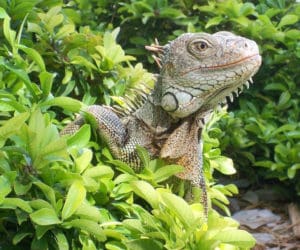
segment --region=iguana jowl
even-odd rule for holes
[[[202,189],[202,201],[207,212],[207,202],[205,181],[203,176],[202,167],[200,139],[204,117],[219,103],[223,103],[227,96],[232,100],[234,92],[238,97],[244,85],[249,86],[249,82],[260,67],[261,59],[257,45],[254,41],[235,35],[229,32],[222,31],[214,34],[200,33],[186,33],[164,46],[153,46],[149,48],[160,53],[161,61],[161,70],[154,89],[142,106],[134,112],[120,119],[111,109],[96,105],[88,107],[87,112],[94,116],[97,121],[97,131],[107,143],[112,153],[115,157],[128,163],[138,172],[140,166],[140,162],[136,152],[136,144],[148,149],[152,156],[164,158],[167,162],[183,165],[185,170],[176,177],[191,181],[191,184]],[[66,134],[73,133],[85,122],[82,115],[72,123],[67,126],[62,133]]]

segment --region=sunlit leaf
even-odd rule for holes
[[[84,231],[86,231],[92,235],[93,235],[100,241],[105,241],[106,239],[106,237],[103,230],[102,229],[99,224],[91,220],[81,219],[76,219],[71,221],[63,223],[63,227],[64,226],[68,228],[73,227],[78,228]]]
[[[42,103],[41,106],[58,106],[69,111],[75,112],[79,112],[80,110],[83,106],[83,104],[79,101],[70,97],[60,96],[61,97],[56,97]]]
[[[278,28],[280,28],[284,26],[289,25],[296,23],[299,19],[300,18],[296,15],[290,14],[286,14],[288,15],[283,16],[278,25]]]
[[[175,174],[182,172],[185,169],[182,166],[178,165],[169,165],[161,167],[156,171],[155,171],[153,175],[153,179],[157,182],[161,182],[167,179]]]
[[[56,212],[52,209],[46,208],[42,208],[30,214],[30,217],[33,222],[39,225],[45,226],[43,225],[49,225],[60,224],[61,222],[58,218]]]
[[[155,189],[148,183],[144,181],[133,181],[131,184],[133,188],[133,191],[139,196],[148,202],[152,207],[153,208],[157,208],[158,206],[159,198],[157,194]]]
[[[256,241],[255,240],[252,235],[247,232],[243,230],[239,230],[233,229],[232,230],[228,229],[227,230],[221,231],[214,236],[213,239],[215,240],[219,240],[224,243],[228,243],[239,247],[246,248],[250,248],[254,247]]]
[[[162,198],[162,200],[166,205],[180,220],[184,225],[188,228],[194,225],[195,221],[195,216],[194,218],[193,212],[190,206],[181,198],[171,193],[164,192],[160,192],[160,194]]]
[[[86,196],[86,191],[84,187],[81,182],[77,181],[75,181],[71,186],[68,192],[65,203],[63,207],[62,214],[62,219],[64,220],[70,217],[78,208],[82,203],[84,200]]]

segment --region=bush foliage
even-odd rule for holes
[[[221,155],[221,148],[241,167],[261,166],[267,168],[261,175],[282,180],[289,178],[293,184],[299,167],[299,132],[298,115],[299,105],[296,81],[299,73],[294,65],[299,65],[299,5],[291,1],[255,1],[251,3],[234,0],[226,1],[157,1],[153,0],[129,1],[98,1],[94,0],[54,1],[25,0],[5,1],[0,0],[0,113],[1,117],[0,138],[0,248],[10,249],[139,249],[250,249],[255,243],[253,237],[238,228],[237,222],[210,209],[208,220],[203,219],[203,206],[196,201],[190,205],[181,198],[182,192],[175,194],[172,183],[164,183],[168,178],[181,170],[181,166],[167,165],[158,159],[150,159],[148,153],[142,148],[137,149],[145,169],[140,173],[133,172],[129,166],[112,158],[108,150],[93,136],[93,129],[86,124],[72,137],[60,137],[59,132],[63,126],[87,105],[96,103],[110,105],[116,103],[122,105],[122,97],[125,93],[130,98],[137,93],[133,89],[152,88],[155,77],[144,68],[141,62],[154,69],[151,58],[142,47],[157,37],[162,44],[184,32],[230,30],[253,39],[260,44],[264,62],[263,68],[254,80],[256,85],[233,105],[234,112],[227,113],[223,110],[214,113],[203,134],[204,146],[204,165],[211,204],[218,206],[229,216],[227,197],[238,192],[235,186],[217,184],[213,177],[215,170],[224,174],[235,174],[231,159]]]

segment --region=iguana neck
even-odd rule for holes
[[[175,124],[179,122],[179,119],[174,118],[169,115],[160,105],[162,92],[161,89],[161,78],[159,75],[156,84],[153,90],[146,101],[133,115],[134,116],[145,123],[147,126],[154,134],[159,135],[167,131]]]

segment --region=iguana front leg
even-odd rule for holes
[[[85,121],[89,119],[90,114],[96,123],[94,127],[95,127],[97,133],[101,138],[107,144],[111,151],[114,156],[120,159],[125,158],[129,158],[130,154],[134,151],[134,147],[128,147],[128,141],[130,141],[127,129],[116,114],[107,108],[99,105],[91,105],[83,112],[87,114],[79,115],[74,121],[69,124],[61,131],[61,135],[69,134],[73,134],[85,123],[93,123],[93,121]],[[136,161],[134,165],[138,164]]]

